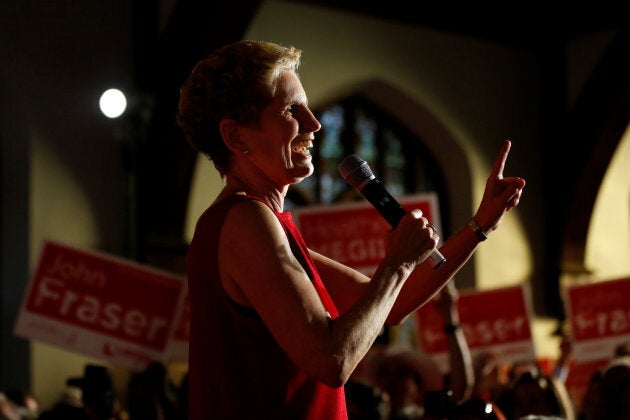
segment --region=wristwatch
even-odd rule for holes
[[[480,227],[477,223],[474,218],[471,218],[471,219],[468,224],[477,236],[480,241],[485,241],[488,237],[486,234]]]

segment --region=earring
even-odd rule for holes
[[[243,149],[243,154],[248,155],[249,154],[249,150],[245,149],[244,151]]]

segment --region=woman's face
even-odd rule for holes
[[[244,136],[248,150],[248,160],[254,164],[261,172],[279,187],[295,183],[312,174],[313,170],[312,157],[309,150],[314,139],[314,133],[320,129],[321,125],[308,107],[306,94],[298,77],[294,72],[284,71],[279,75],[275,94],[271,102],[262,112],[258,121],[241,127],[240,134]]]

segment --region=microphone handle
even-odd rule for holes
[[[360,191],[364,196],[386,220],[390,224],[392,228],[396,228],[401,220],[407,212],[387,190],[382,185],[382,183],[379,179],[375,178],[366,183],[365,185]]]
[[[382,182],[378,178],[373,178],[362,187],[360,191],[364,197],[368,200],[393,228],[396,228],[402,218],[407,212],[389,192],[382,186]],[[434,265],[434,269],[439,268],[447,259],[440,253],[438,249],[434,249],[429,258]]]

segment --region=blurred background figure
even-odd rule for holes
[[[595,420],[595,411],[599,400],[600,384],[603,372],[600,370],[593,373],[589,379],[586,390],[577,408],[578,412],[577,416],[578,420]]]
[[[400,345],[393,344],[383,348],[381,352],[374,355],[371,361],[371,382],[377,387],[385,391],[389,396],[391,404],[391,413],[389,419],[419,419],[424,417],[424,395],[426,391],[440,392],[444,390],[444,381],[443,374],[433,360],[429,356],[418,350],[411,349]]]
[[[38,419],[41,420],[91,420],[90,416],[84,408],[83,399],[83,393],[80,387],[69,385],[64,390],[58,402],[53,407],[42,412]]]
[[[39,414],[39,400],[31,393],[22,389],[13,388],[4,391],[0,397],[0,419],[8,418],[9,419],[30,420],[37,419]],[[3,406],[5,411],[3,411]]]
[[[149,364],[145,370],[139,373],[134,374],[129,382],[128,389],[128,411],[131,419],[146,420],[174,420],[178,418],[177,407],[177,389],[173,383],[169,379],[166,368],[162,363],[154,362]]]
[[[528,364],[516,365],[513,369],[512,379],[509,385],[498,395],[496,403],[508,419],[518,419],[533,415],[540,416],[558,417],[562,419],[575,420],[575,412],[568,393],[563,383],[551,376],[544,374],[536,363]]]
[[[474,375],[475,379],[473,393],[473,397],[478,397],[488,401],[496,401],[499,395],[505,388],[509,382],[508,377],[509,373],[506,364],[500,363],[494,354],[487,352],[480,352],[474,357],[473,362]]]
[[[449,363],[448,372],[443,372],[431,356],[408,345],[397,343],[390,344],[374,352],[368,360],[367,370],[370,383],[386,392],[389,396],[391,403],[390,419],[442,418],[451,415],[457,404],[467,401],[472,395],[475,383],[474,369],[469,348],[461,327],[457,305],[459,294],[452,279],[440,291],[433,300],[436,309],[442,320],[448,343],[448,351]]]
[[[596,396],[589,410],[583,410],[580,419],[591,420],[597,420],[601,419],[612,420],[625,420],[630,419],[630,356],[625,356],[617,357],[602,371],[600,376],[595,378],[596,391],[595,389]]]
[[[448,344],[449,367],[449,371],[445,378],[445,383],[444,388],[452,392],[452,398],[456,403],[460,403],[469,399],[472,395],[475,383],[475,374],[473,362],[469,347],[462,329],[458,309],[458,304],[459,294],[453,278],[440,291],[433,300],[434,306],[442,319],[443,324],[443,329],[446,335]]]
[[[348,420],[385,420],[389,419],[391,408],[390,399],[388,394],[376,386],[355,379],[351,379],[344,385],[348,415]]]
[[[121,416],[121,409],[120,402],[115,395],[113,387],[113,381],[109,369],[104,366],[93,364],[87,364],[84,369],[84,373],[83,377],[79,379],[83,394],[82,398],[85,410],[94,420],[106,420],[119,419]]]

